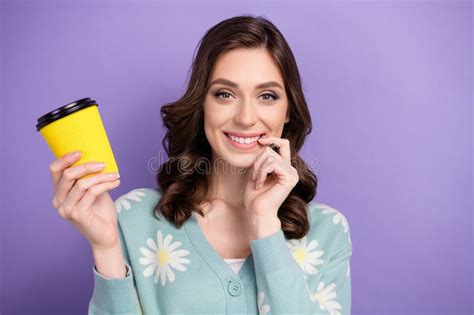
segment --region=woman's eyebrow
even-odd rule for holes
[[[210,85],[211,86],[214,84],[218,84],[218,83],[232,87],[237,88],[238,88],[238,84],[232,81],[226,79],[220,78],[218,78],[211,82]],[[279,88],[283,90],[282,86],[277,82],[275,81],[269,81],[257,85],[256,88],[259,89],[264,88],[275,87]]]

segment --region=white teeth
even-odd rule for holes
[[[240,137],[236,137],[230,134],[228,134],[232,141],[242,144],[248,144],[256,142],[260,137],[261,136],[251,137],[244,137],[246,138]]]

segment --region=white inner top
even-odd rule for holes
[[[229,265],[237,275],[239,271],[245,261],[245,258],[237,258],[235,259],[224,259],[225,262],[229,264]]]

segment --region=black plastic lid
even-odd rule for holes
[[[77,111],[93,105],[98,106],[97,102],[88,98],[85,98],[69,103],[54,110],[44,115],[37,119],[37,123],[36,128],[38,132],[39,130],[43,127],[52,122]]]

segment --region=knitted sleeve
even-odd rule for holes
[[[94,284],[94,288],[92,296],[89,303],[88,310],[88,315],[109,314],[126,314],[133,315],[142,314],[142,312],[137,293],[129,256],[120,222],[118,219],[118,227],[122,251],[126,264],[126,277],[122,278],[108,278],[98,272],[95,265],[93,266]]]
[[[318,245],[317,234],[310,234],[302,240],[297,240],[293,243],[286,240],[282,230],[266,237],[250,241],[251,248],[254,258],[258,297],[258,306],[260,314],[329,314],[333,315],[350,314],[351,304],[351,281],[349,271],[349,262],[352,252],[352,247],[348,225],[345,230],[340,225],[330,224],[329,228],[325,230],[325,239],[331,239],[331,255],[327,257],[318,255],[318,251],[314,250]],[[318,261],[321,262],[321,267],[317,270]],[[326,249],[324,253],[329,253]]]

